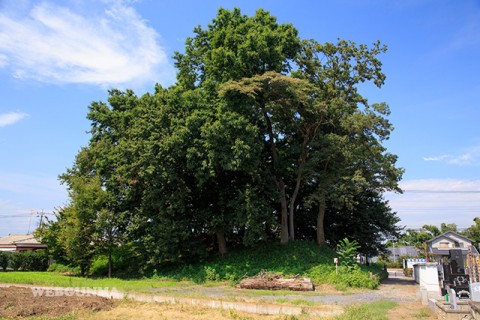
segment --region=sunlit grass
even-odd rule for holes
[[[148,292],[155,288],[159,288],[185,286],[191,285],[193,282],[162,279],[149,279],[127,280],[115,278],[101,278],[97,279],[73,276],[70,276],[47,272],[0,272],[0,282],[7,283],[24,284],[44,286],[65,287],[100,288],[111,289],[115,288],[119,291],[134,292]]]

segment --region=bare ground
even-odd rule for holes
[[[115,305],[115,302],[112,300],[95,296],[48,296],[44,295],[40,296],[35,296],[30,288],[20,287],[0,287],[0,318],[22,318],[34,316],[56,316],[66,314],[71,312],[111,310]]]

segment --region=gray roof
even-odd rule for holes
[[[6,245],[25,244],[33,244],[37,245],[41,243],[37,241],[32,234],[11,234],[3,238],[2,236],[0,239],[0,245]]]
[[[433,241],[443,237],[450,238],[451,235],[455,235],[455,236],[460,238],[471,243],[475,242],[474,241],[470,239],[455,232],[451,231],[446,231],[448,232],[443,233],[438,236],[431,239],[426,242],[428,243],[432,243]]]

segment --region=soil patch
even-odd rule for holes
[[[96,296],[68,296],[64,295],[60,296],[55,296],[39,295],[35,296],[31,288],[19,287],[12,286],[10,287],[0,287],[0,318],[4,317],[9,318],[22,318],[34,316],[56,316],[74,312],[111,310],[116,303],[112,300]]]

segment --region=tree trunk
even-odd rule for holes
[[[108,278],[111,278],[112,274],[112,251],[113,250],[109,249],[108,258]]]
[[[301,173],[299,172],[297,176],[297,179],[295,189],[290,200],[289,207],[289,226],[288,224],[289,232],[289,239],[291,240],[295,240],[295,228],[294,220],[295,204],[296,198],[298,194],[300,186],[301,178]],[[301,170],[300,167],[299,170]]]
[[[227,246],[225,236],[223,232],[217,232],[216,234],[219,251],[219,252],[223,257],[227,252]]]
[[[326,244],[325,236],[324,221],[325,214],[326,208],[326,204],[324,199],[322,199],[319,204],[319,210],[317,218],[317,243],[320,247]]]
[[[281,207],[281,244],[285,244],[289,241],[288,218],[287,200],[286,198],[285,185],[283,181],[284,180],[280,178],[276,180],[277,189],[279,193],[279,200]]]
[[[296,198],[299,192],[300,187],[303,175],[303,171],[308,154],[307,147],[309,129],[304,136],[301,152],[299,160],[299,165],[297,173],[295,188],[291,197],[289,205],[289,235],[290,240],[295,240],[295,227],[294,220],[295,206]]]
[[[281,207],[281,244],[287,244],[289,239],[288,220],[288,213],[286,193],[285,188],[285,184],[283,178],[279,175],[274,174],[274,179],[279,195],[279,200]],[[267,130],[269,137],[268,145],[269,145],[273,162],[273,167],[274,171],[275,171],[279,161],[278,157],[279,157],[275,144],[275,137],[268,113],[264,112],[264,116],[267,126]],[[261,108],[264,110],[264,107]]]

